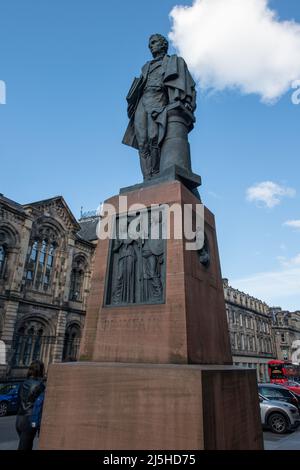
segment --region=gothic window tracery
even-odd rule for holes
[[[56,233],[48,227],[44,227],[39,230],[38,236],[36,236],[32,242],[28,258],[26,276],[26,280],[27,284],[31,285],[34,289],[46,291],[49,289],[53,276],[53,272],[55,253],[58,246]]]
[[[81,301],[82,299],[84,276],[86,268],[86,259],[82,256],[78,256],[80,257],[75,258],[73,262],[72,270],[71,274],[70,291],[70,300],[75,301]]]
[[[67,327],[65,335],[64,343],[63,356],[63,360],[68,361],[72,361],[77,359],[79,350],[80,340],[81,334],[80,327],[76,324],[73,323]]]
[[[14,337],[13,348],[14,353],[13,358],[13,365],[17,367],[29,366],[32,361],[37,359],[41,360],[46,364],[48,363],[51,346],[54,338],[51,336],[43,324],[37,320],[32,320],[24,323],[17,331]]]

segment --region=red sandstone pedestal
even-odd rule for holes
[[[40,449],[58,449],[151,450],[213,450],[218,449],[253,450],[262,449],[262,438],[255,375],[252,371],[242,370],[229,366],[127,364],[115,363],[93,363],[56,364],[51,367],[40,442]]]
[[[50,368],[40,442],[40,449],[175,449],[263,449],[255,371],[233,368],[232,362],[214,220],[210,211],[205,208],[205,229],[211,260],[208,268],[201,264],[197,252],[185,250],[185,240],[167,239],[165,257],[166,269],[165,302],[160,304],[134,304],[126,306],[106,305],[105,289],[108,277],[110,240],[99,241],[96,251],[93,276],[81,349],[81,363],[55,364]],[[199,204],[199,200],[180,183],[175,181],[134,191],[128,193],[128,204],[141,203],[148,207],[152,204]],[[116,197],[107,201],[119,210],[119,201]]]

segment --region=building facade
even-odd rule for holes
[[[284,311],[279,307],[274,307],[269,310],[272,318],[272,324],[276,355],[279,360],[287,360],[300,363],[300,358],[296,353],[299,348],[300,334],[300,311],[292,312]]]
[[[256,369],[258,382],[262,382],[269,381],[268,374],[268,361],[276,357],[272,332],[272,318],[267,304],[236,289],[230,286],[227,279],[223,279],[224,294],[226,305],[226,310],[234,365]]]
[[[97,218],[77,221],[61,196],[25,205],[21,205],[0,194],[0,373],[1,377],[23,377],[32,359],[40,359],[44,361],[46,369],[50,363],[77,358],[80,339],[84,322],[95,248]]]

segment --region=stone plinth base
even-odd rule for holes
[[[54,364],[50,368],[40,440],[40,449],[47,450],[81,449],[98,450],[218,450],[262,450],[263,445],[255,371],[238,369],[231,366],[129,364],[113,363],[80,363]]]
[[[206,207],[204,215],[205,221],[204,227],[210,254],[210,264],[206,267],[200,262],[198,252],[186,250],[186,240],[174,238],[172,221],[168,222],[171,236],[166,242],[164,261],[165,275],[164,302],[149,304],[129,303],[125,305],[107,305],[105,285],[110,283],[108,273],[110,264],[111,248],[109,240],[99,240],[95,254],[91,284],[83,335],[80,348],[80,356],[83,361],[161,364],[232,364],[231,348],[229,338],[214,216]],[[187,204],[195,210],[200,201],[178,181],[156,185],[128,193],[128,208],[137,203],[147,206],[164,204],[171,207],[175,204],[184,212],[184,208]],[[121,214],[119,197],[114,197],[106,201],[115,208],[117,214]]]

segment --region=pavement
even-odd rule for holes
[[[16,416],[12,415],[13,416],[8,416],[0,417],[0,450],[17,450],[18,444],[19,442],[18,435],[15,428]],[[38,438],[35,438],[34,443],[33,449],[36,450],[38,446]]]
[[[264,432],[264,446],[265,450],[300,450],[300,426],[296,431],[281,435],[278,435],[274,433],[268,432]]]
[[[263,433],[264,435],[264,444],[265,450],[300,450],[300,426],[296,431],[286,434],[282,435],[278,435],[267,431]],[[0,450],[16,450],[18,446],[18,437],[17,433],[15,429],[15,424],[16,416],[6,416],[4,417],[0,417]],[[35,438],[34,445],[34,450],[38,449],[38,438]]]

